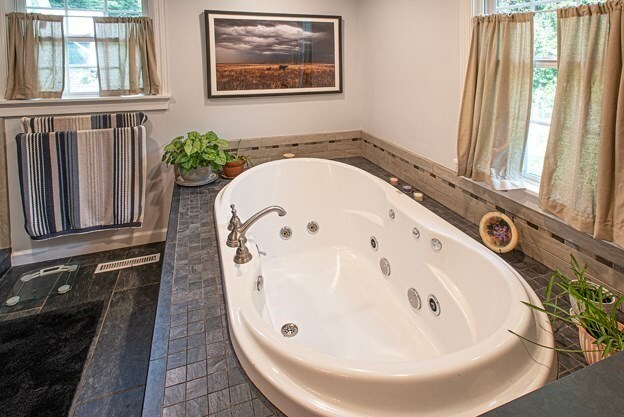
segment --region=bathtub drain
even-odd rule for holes
[[[283,325],[281,329],[281,332],[283,336],[287,338],[291,338],[297,335],[298,333],[298,327],[296,324],[292,323],[288,323],[284,325]]]

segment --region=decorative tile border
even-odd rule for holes
[[[458,176],[453,171],[370,134],[362,131],[362,156],[397,176],[455,212],[475,224],[479,224],[481,217],[488,212],[497,211],[506,213],[514,220],[520,231],[520,250],[529,256],[550,268],[569,272],[570,253],[589,266],[588,275],[593,281],[598,282],[613,290],[624,292],[624,251],[616,246],[593,238],[573,229],[551,216],[513,200],[501,192],[493,191],[467,179]]]
[[[305,157],[331,159],[348,156],[361,156],[361,131],[357,131],[350,131],[303,135],[271,137],[250,139],[230,140],[231,149],[239,148],[239,154],[249,156],[254,165],[281,159],[285,153],[292,153],[299,157]]]

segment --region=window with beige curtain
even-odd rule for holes
[[[20,99],[51,98],[59,98],[63,95],[65,75],[64,69],[65,49],[63,30],[63,17],[28,13],[8,13],[7,18],[7,27],[8,35],[7,54],[8,74],[5,98],[9,100]]]
[[[554,214],[576,229],[593,235],[597,238],[612,240],[624,247],[624,122],[622,114],[624,110],[624,95],[622,77],[622,2],[618,1],[562,9],[558,11],[559,61],[559,75],[552,121],[540,192],[540,208]]]
[[[458,175],[485,182],[497,190],[524,188],[523,167],[524,153],[530,117],[531,96],[533,76],[533,13],[482,15],[473,20],[472,42],[460,117],[458,137]]]
[[[101,96],[113,96],[137,94],[156,95],[160,93],[160,82],[158,74],[153,27],[151,19],[146,17],[104,17],[95,19],[95,39],[98,58],[98,71]]]

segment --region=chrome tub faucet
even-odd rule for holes
[[[271,213],[276,212],[281,217],[285,216],[287,213],[281,206],[271,206],[264,209],[250,217],[247,221],[241,224],[241,222],[234,204],[231,204],[231,210],[232,216],[228,228],[230,231],[226,243],[228,247],[237,248],[236,254],[233,261],[237,264],[245,264],[252,260],[252,255],[246,245],[247,241],[246,234],[249,229],[261,218]]]

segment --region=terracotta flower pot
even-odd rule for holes
[[[246,160],[239,160],[235,161],[227,162],[223,168],[223,175],[228,178],[234,178],[239,175],[243,173],[245,168]]]
[[[592,365],[598,362],[603,359],[609,358],[613,354],[607,354],[603,356],[602,352],[605,346],[604,344],[596,345],[593,343],[597,340],[593,336],[588,333],[584,327],[578,325],[579,333],[579,339],[581,347],[583,351],[584,356],[588,365]],[[624,327],[624,324],[618,323],[619,328],[621,331]]]

